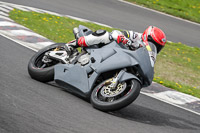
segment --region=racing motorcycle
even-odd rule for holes
[[[154,73],[154,69],[151,64],[149,54],[146,48],[142,47],[134,51],[129,50],[129,48],[122,44],[118,44],[114,41],[109,44],[105,45],[101,47],[95,46],[81,48],[81,52],[76,49],[74,49],[70,55],[67,51],[65,47],[65,43],[59,43],[53,44],[42,49],[37,52],[30,60],[28,66],[28,71],[31,77],[36,80],[43,82],[47,82],[54,81],[59,86],[66,89],[66,90],[84,98],[90,101],[93,107],[102,111],[111,111],[118,110],[130,104],[137,98],[140,93],[141,88],[148,86],[152,83]],[[79,36],[83,36],[91,34],[92,32],[90,29],[84,26],[80,25],[78,28],[79,32]]]

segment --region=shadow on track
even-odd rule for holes
[[[123,109],[117,111],[109,112],[107,113],[109,114],[120,118],[138,122],[141,123],[153,125],[158,126],[167,126],[175,128],[182,129],[199,130],[200,128],[200,124],[198,123],[193,122],[189,120],[181,118],[176,116],[161,112],[150,109],[146,107],[137,105],[133,103],[131,107],[131,105]],[[67,91],[63,88],[58,86],[54,83],[51,83],[47,85],[50,85],[56,87],[63,91],[67,93],[69,93],[87,102],[89,102],[88,100],[84,99],[84,98],[74,94],[71,92]]]
[[[182,129],[199,130],[200,128],[200,124],[198,123],[192,122],[188,120],[177,117],[173,115],[168,114],[157,111],[147,108],[137,105],[133,104],[134,108],[133,107],[129,107],[122,109],[118,111],[113,112],[109,112],[111,115],[125,119],[142,123],[158,126],[167,126]]]

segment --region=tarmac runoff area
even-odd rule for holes
[[[63,15],[52,12],[30,7],[2,2],[0,2],[0,35],[5,37],[23,46],[33,50],[37,51],[42,48],[47,46],[53,44],[54,42],[40,35],[21,25],[17,24],[12,20],[8,17],[8,13],[15,8],[26,11],[33,11],[41,13],[48,13],[54,15],[67,17],[81,21],[88,22],[92,22],[101,25],[105,26],[110,27],[110,26],[96,22],[91,21],[84,19],[71,16],[67,15]],[[145,95],[149,96],[164,102],[175,106],[199,115],[200,115],[200,99],[183,93],[179,92],[176,91],[153,82],[151,86],[142,89],[141,93]]]

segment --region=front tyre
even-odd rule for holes
[[[125,81],[121,83],[118,83],[117,88],[113,90],[109,88],[109,85],[106,85],[107,80],[101,83],[97,86],[95,88],[92,92],[91,97],[91,103],[93,107],[102,111],[111,111],[118,110],[132,103],[138,96],[140,92],[141,88],[141,84],[137,80],[133,79],[131,80]]]
[[[42,82],[46,82],[53,81],[54,77],[54,66],[60,62],[58,61],[53,61],[50,63],[46,64],[42,62],[42,60],[46,52],[51,51],[57,48],[57,47],[61,47],[65,45],[65,43],[55,43],[57,44],[53,44],[42,49],[37,52],[30,60],[28,66],[28,71],[30,76],[34,79]]]

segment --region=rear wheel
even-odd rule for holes
[[[29,74],[33,79],[43,82],[48,82],[53,80],[54,78],[54,66],[59,63],[60,63],[59,61],[50,59],[47,58],[45,63],[43,60],[44,60],[45,53],[49,51],[55,50],[57,47],[61,47],[65,45],[65,43],[55,43],[57,44],[53,44],[42,49],[37,52],[30,60],[28,66],[28,70]]]
[[[91,103],[93,106],[93,107],[98,109],[102,111],[112,111],[117,110],[129,105],[130,104],[137,98],[140,92],[141,88],[139,81],[138,81],[134,79],[130,80],[119,83],[118,84],[115,89],[111,89],[109,86],[111,85],[107,85],[107,81],[105,81],[96,86],[91,95]]]

